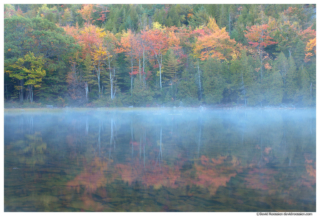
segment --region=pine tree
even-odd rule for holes
[[[308,74],[305,68],[306,67],[301,67],[300,70],[301,83],[301,87],[298,92],[297,95],[297,99],[300,104],[301,102],[301,105],[311,105],[312,103],[312,96],[310,90],[310,83]]]
[[[284,86],[286,86],[286,79],[287,73],[289,69],[289,66],[288,61],[286,57],[282,51],[278,56],[274,63],[276,68],[279,72],[281,76],[281,78],[283,82]]]
[[[296,43],[295,48],[292,54],[293,58],[297,68],[300,68],[304,62],[305,54],[305,46],[303,42],[299,39],[298,39]]]
[[[178,71],[180,70],[181,64],[180,60],[176,58],[176,57],[173,50],[171,49],[169,49],[164,57],[163,68],[163,81],[168,82],[172,85],[172,84],[176,82],[178,78]]]
[[[69,8],[65,8],[67,9],[64,9],[64,14],[62,16],[62,24],[65,25],[71,25],[73,20],[72,13],[71,13]]]
[[[246,88],[247,104],[251,106],[260,105],[264,97],[261,84],[260,83],[260,77],[259,70],[256,69],[260,66],[260,62],[258,58],[253,58],[252,56],[248,56],[247,76],[243,76],[247,79],[243,82],[247,83]]]
[[[227,26],[228,24],[228,11],[227,13],[228,9],[227,6],[223,4],[220,8],[220,16],[218,22],[219,27],[222,28]]]
[[[205,100],[205,102],[209,104],[220,103],[223,96],[224,84],[224,80],[222,76],[221,77],[222,68],[222,64],[216,59],[209,59],[205,62],[204,66],[203,77],[203,89]]]
[[[132,104],[135,106],[144,106],[152,102],[153,98],[153,91],[149,88],[145,86],[144,87],[143,81],[136,78],[135,80],[134,78],[134,83],[132,93]]]
[[[157,9],[156,8],[155,13],[153,17],[153,21],[156,22],[161,23],[159,24],[164,25],[165,23],[166,14],[163,8],[159,9]]]
[[[266,102],[271,105],[278,105],[282,102],[283,96],[283,84],[282,77],[279,71],[275,66],[271,72],[266,77],[266,84],[267,86],[265,96]]]
[[[297,82],[297,75],[296,66],[294,60],[292,56],[290,56],[289,59],[288,63],[289,67],[288,69],[284,92],[284,101],[291,102],[293,102],[298,87]]]
[[[183,105],[184,104],[193,104],[197,101],[198,97],[198,88],[195,82],[194,76],[188,71],[190,70],[185,69],[182,73],[181,81],[179,82],[177,95],[177,99],[181,101]]]

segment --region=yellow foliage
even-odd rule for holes
[[[314,55],[315,53],[316,55],[316,38],[312,38],[314,39],[310,39],[307,44],[306,47],[305,52],[306,50],[305,58],[305,62],[307,62],[311,59],[309,58]],[[314,54],[312,52],[313,50]]]
[[[157,29],[161,30],[162,29],[162,25],[158,22],[154,22],[152,23],[153,27],[153,30]]]

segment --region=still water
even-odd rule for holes
[[[316,211],[316,109],[288,110],[179,110],[144,110],[128,111],[63,109],[65,110],[5,111],[4,134],[4,205],[5,211],[187,211],[207,211],[230,212],[255,211]]]

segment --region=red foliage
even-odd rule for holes
[[[249,44],[250,44],[254,47],[255,47],[259,46],[260,48],[275,44],[279,43],[275,41],[271,41],[274,39],[271,37],[270,36],[271,30],[268,24],[265,24],[261,25],[254,25],[250,27],[247,27],[248,30],[244,32],[246,33],[245,36],[247,39]]]
[[[89,166],[85,166],[85,167],[84,171],[77,176],[73,180],[68,182],[66,186],[70,188],[75,188],[79,193],[81,185],[82,186],[86,188],[85,189],[86,193],[92,193],[96,191],[99,187],[104,187],[107,182],[107,180],[103,172],[107,170],[107,163],[102,161],[98,158],[95,158]]]
[[[130,76],[139,74],[139,71],[132,71],[134,72],[129,72],[129,74]]]

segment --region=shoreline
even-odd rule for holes
[[[240,106],[228,107],[212,107],[201,106],[197,107],[54,107],[50,108],[44,107],[38,107],[16,108],[4,108],[4,112],[12,112],[16,111],[20,112],[29,111],[61,111],[74,110],[83,111],[87,110],[94,111],[136,111],[140,110],[147,111],[159,111],[164,110],[162,111],[185,110],[201,111],[228,110],[232,111],[239,110],[271,110],[299,110],[312,109],[316,110],[316,107],[285,107],[277,106],[279,107],[274,106],[274,107],[269,106],[261,107],[244,107]]]

